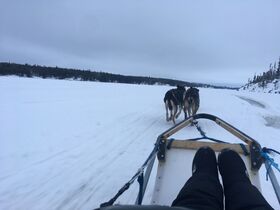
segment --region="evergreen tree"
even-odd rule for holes
[[[280,56],[279,58],[278,65],[276,73],[276,78],[280,79]]]
[[[266,86],[267,83],[273,81],[275,79],[280,79],[280,56],[279,59],[278,63],[276,62],[273,63],[275,64],[270,63],[269,68],[267,71],[262,73],[263,74],[258,75],[254,74],[254,76],[252,80],[250,79],[248,79],[248,84],[254,83],[253,84],[259,83],[259,86],[262,87]]]

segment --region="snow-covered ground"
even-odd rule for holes
[[[50,80],[10,77],[0,77],[0,165],[1,169],[0,178],[0,209],[10,210],[25,209],[33,210],[48,209],[92,209],[111,198],[125,182],[129,180],[146,158],[151,151],[158,135],[173,125],[165,121],[165,112],[163,102],[163,96],[170,87],[164,86],[150,86],[71,81]],[[264,146],[280,150],[280,103],[279,95],[272,94],[241,92],[230,90],[200,89],[201,105],[199,112],[209,113],[217,116],[225,120],[257,140]],[[265,170],[262,166],[261,175],[263,194],[275,209],[279,207],[270,182],[265,181]],[[213,137],[227,141],[236,141],[226,135],[214,125],[202,122],[201,127]],[[134,202],[136,190],[138,186],[136,185],[121,199],[122,203]],[[280,157],[275,157],[276,162],[280,163]],[[276,172],[277,177],[280,181],[280,175]],[[148,198],[151,190],[147,191]],[[150,199],[146,198],[145,203]]]

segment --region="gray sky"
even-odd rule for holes
[[[35,64],[50,66],[69,67],[132,75],[138,75],[170,78],[196,82],[241,84],[246,82],[248,78],[267,69],[270,63],[278,60],[280,53],[280,0],[274,0],[179,0],[69,0],[0,0],[1,5],[0,20],[0,61]]]

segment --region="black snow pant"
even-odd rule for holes
[[[196,210],[223,210],[223,189],[219,181],[216,177],[212,177],[207,174],[199,173],[201,174],[194,174],[185,184],[179,193],[176,199],[173,201],[172,206],[177,206],[189,208]],[[274,210],[267,202],[257,188],[248,182],[237,182],[228,187],[224,189],[225,199],[225,210]]]

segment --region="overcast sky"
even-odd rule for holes
[[[280,53],[280,0],[274,0],[163,0],[24,0],[0,0],[1,5],[0,20],[0,61],[4,62],[8,61],[13,62],[85,69],[131,75],[138,75],[170,78],[196,82],[241,84],[246,82],[248,78],[267,69],[270,63],[278,60]]]

